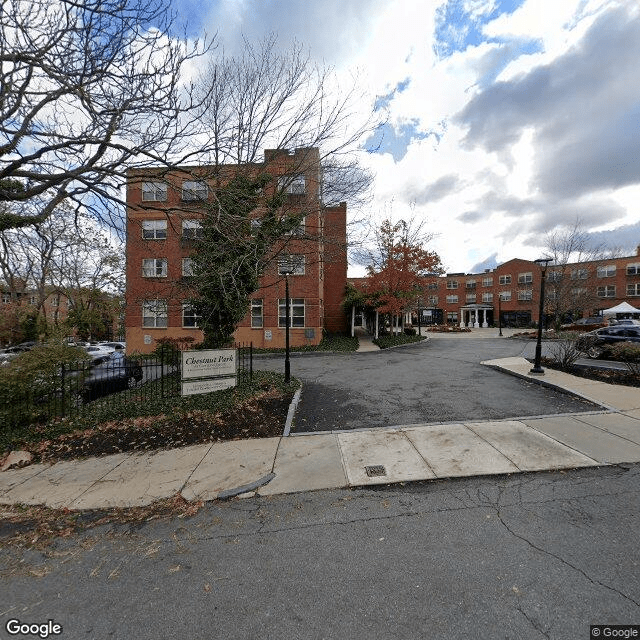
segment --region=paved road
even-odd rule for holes
[[[207,504],[197,516],[173,521],[102,527],[76,539],[62,538],[44,553],[0,546],[0,638],[9,638],[3,627],[11,617],[29,623],[53,621],[64,626],[61,639],[140,640],[161,638],[383,640],[396,639],[560,640],[589,638],[589,624],[640,623],[640,520],[640,467],[629,466],[493,478],[476,478],[355,490],[323,491]]]
[[[291,360],[292,375],[302,379],[304,384],[302,399],[297,412],[293,432],[301,432],[403,425],[420,423],[499,419],[514,417],[579,412],[593,409],[594,405],[573,397],[501,373],[479,364],[484,360],[514,356],[533,356],[535,345],[533,341],[498,339],[474,339],[466,337],[441,337],[411,346],[379,352],[317,356],[294,356]],[[283,365],[281,360],[257,360],[255,367],[281,370]]]

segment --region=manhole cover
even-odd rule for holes
[[[366,475],[370,477],[385,476],[386,472],[384,465],[371,465],[369,466],[365,466]]]

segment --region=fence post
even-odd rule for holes
[[[61,368],[61,380],[62,396],[61,417],[65,417],[66,413],[65,412],[65,397],[66,393],[65,386],[65,364],[63,361]]]
[[[160,361],[161,367],[161,397],[163,400],[165,396],[164,391],[164,359],[162,356]]]
[[[250,366],[250,381],[254,380],[253,379],[253,344],[254,343],[250,342],[249,356]]]

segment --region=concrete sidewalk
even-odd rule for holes
[[[129,453],[51,465],[34,465],[0,474],[0,503],[46,504],[51,507],[81,509],[140,506],[179,492],[188,500],[208,500],[236,495],[250,496],[443,478],[572,468],[640,461],[640,391],[584,380],[548,369],[543,379],[527,375],[532,365],[522,358],[510,358],[483,363],[501,370],[575,393],[604,406],[604,410],[577,414],[530,417],[496,421],[394,426],[389,428],[310,434],[199,445],[149,454]]]

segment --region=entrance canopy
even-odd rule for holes
[[[602,311],[603,315],[614,315],[620,313],[640,313],[640,309],[634,307],[626,302],[624,302],[608,309]]]

